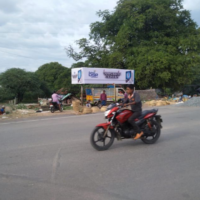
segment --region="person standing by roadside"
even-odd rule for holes
[[[103,90],[103,92],[100,97],[101,102],[102,106],[106,106],[107,96],[105,90]]]
[[[5,106],[2,106],[1,110],[0,108],[0,115],[4,114],[5,112]]]

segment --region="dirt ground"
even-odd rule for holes
[[[39,117],[44,116],[46,117],[51,116],[66,115],[70,115],[75,114],[73,110],[65,110],[61,113],[62,112],[57,111],[54,113],[49,112],[51,111],[46,111],[38,113],[37,114],[35,110],[16,110],[18,111],[14,111],[10,114],[8,114],[0,115],[0,121],[2,120],[19,119],[35,117]]]
[[[51,111],[45,111],[37,113],[35,110],[27,109],[23,110],[16,110],[9,114],[0,115],[0,121],[5,120],[22,119],[26,118],[39,117],[57,116],[60,115],[80,115],[83,113],[78,113],[72,110],[65,110],[62,112],[57,111],[54,113],[49,112]],[[145,105],[143,105],[143,110],[150,109],[151,109],[151,106]],[[102,112],[101,110],[100,112]]]

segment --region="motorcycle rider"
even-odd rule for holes
[[[57,93],[56,92],[55,90],[52,95],[52,102],[56,102],[59,108],[60,111],[61,109],[60,102],[59,101],[59,97]]]
[[[129,103],[125,103],[124,106],[128,106],[130,105],[133,112],[132,116],[128,119],[128,121],[133,127],[137,134],[136,135],[134,139],[136,140],[140,138],[144,134],[140,129],[135,122],[135,119],[139,117],[142,113],[142,105],[140,97],[140,95],[134,91],[134,85],[132,84],[128,84],[130,85],[127,85],[126,91],[128,95],[128,99],[127,102]]]

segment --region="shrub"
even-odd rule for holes
[[[27,107],[23,104],[19,104],[15,107],[18,109],[27,109]]]

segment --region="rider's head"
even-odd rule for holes
[[[57,91],[53,91],[53,94],[57,93],[55,92]]]
[[[128,86],[127,84],[126,91],[128,94],[133,94],[134,90],[134,85],[133,84],[129,84]]]

